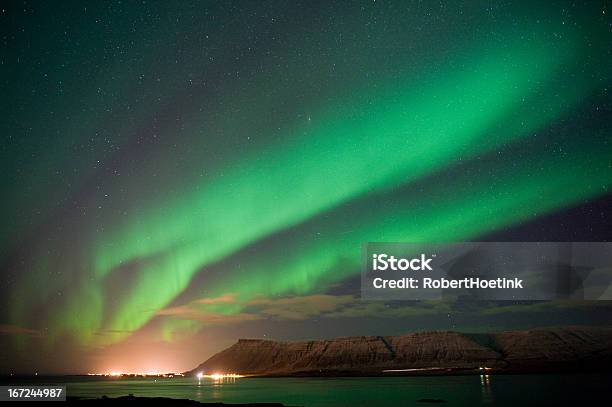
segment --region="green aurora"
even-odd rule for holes
[[[78,176],[65,171],[71,152],[50,153],[48,160],[34,161],[32,173],[58,165],[66,183],[53,188],[53,179],[38,182],[39,197],[49,196],[48,211],[20,225],[18,215],[9,223],[28,251],[3,245],[15,283],[8,296],[8,324],[42,330],[49,350],[71,337],[84,347],[106,346],[124,340],[156,319],[161,325],[160,337],[170,341],[178,332],[205,329],[207,322],[163,315],[163,310],[198,300],[232,295],[233,302],[195,305],[197,309],[229,316],[239,314],[256,298],[316,294],[359,274],[360,243],[370,241],[466,241],[609,194],[612,179],[609,125],[572,123],[586,102],[599,99],[609,84],[609,30],[560,15],[545,7],[528,15],[519,7],[503,10],[510,22],[496,23],[493,35],[468,35],[450,26],[446,38],[458,33],[456,41],[411,53],[410,38],[415,27],[398,21],[378,38],[393,45],[388,59],[378,59],[374,53],[345,64],[342,69],[370,72],[374,78],[338,78],[327,71],[328,58],[307,61],[296,49],[312,57],[322,52],[341,57],[373,44],[371,32],[362,28],[361,17],[347,12],[345,29],[333,26],[337,33],[351,32],[351,42],[325,41],[321,33],[328,23],[316,21],[313,37],[302,37],[299,30],[287,35],[282,64],[262,58],[247,80],[215,79],[214,91],[180,92],[189,65],[205,72],[221,69],[205,54],[177,67],[165,62],[144,76],[164,78],[157,89],[153,79],[140,91],[120,71],[132,74],[172,55],[172,40],[159,47],[156,57],[143,57],[126,69],[118,59],[108,64],[110,92],[105,102],[124,107],[122,100],[134,100],[119,122],[85,114],[78,124],[59,122],[48,125],[72,134],[87,134],[88,123],[96,122],[107,128],[112,149],[95,145],[90,150],[105,151],[100,161],[88,153],[74,158]],[[219,37],[249,43],[249,36],[224,26]],[[141,136],[150,132],[161,144],[140,145]],[[29,339],[19,335],[15,345],[26,353]],[[484,17],[474,26],[490,31],[493,24]],[[185,25],[185,33],[199,32],[200,26],[194,21]],[[206,276],[218,263],[226,266],[208,280]],[[317,94],[311,88],[316,81],[329,85]],[[418,17],[405,10],[402,16],[418,25]],[[56,149],[70,151],[72,140],[59,144]],[[170,95],[162,110],[157,95]],[[24,198],[17,196],[9,204],[16,208]],[[100,82],[94,81],[89,93],[98,92]],[[16,184],[6,181],[3,188],[18,189]],[[226,50],[225,65],[234,51]],[[288,105],[274,117],[276,107]]]

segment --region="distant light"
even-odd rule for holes
[[[94,376],[129,377],[143,377],[166,378],[181,377],[185,375],[182,373],[170,372],[166,373],[162,373],[158,370],[145,372],[133,372],[117,371],[113,370],[105,373],[93,373],[91,372],[87,375]]]
[[[197,374],[197,378],[200,379],[201,379],[205,376],[204,375],[202,372],[198,372]]]
[[[231,379],[240,378],[245,376],[233,373],[212,373],[214,374],[207,375],[203,375],[203,377],[211,379],[217,381],[228,378]]]

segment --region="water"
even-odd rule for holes
[[[242,403],[265,402],[277,402],[293,406],[321,407],[356,406],[425,406],[429,404],[417,401],[421,399],[442,399],[446,401],[445,406],[463,406],[486,405],[496,406],[543,405],[565,405],[572,401],[585,405],[584,399],[603,399],[612,384],[612,374],[552,374],[546,375],[439,376],[433,377],[313,378],[245,378],[216,381],[210,379],[182,378],[140,378],[70,377],[40,378],[19,382],[26,383],[67,384],[67,396],[98,397],[105,395],[111,397],[133,394],[137,396],[184,398],[206,402]],[[13,385],[18,381],[8,380]]]

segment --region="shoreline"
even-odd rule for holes
[[[533,369],[504,369],[486,368],[482,370],[473,368],[464,368],[430,367],[432,368],[402,369],[383,371],[342,371],[338,370],[314,372],[310,371],[286,373],[253,374],[245,373],[239,380],[258,378],[373,378],[396,377],[469,376],[492,375],[514,375],[518,376],[531,375],[577,374],[575,375],[591,374],[612,373],[612,367],[586,368],[577,368],[573,367],[561,368],[557,367]],[[148,375],[96,376],[85,374],[61,374],[55,375],[49,374],[47,375],[0,375],[0,384],[11,384],[18,380],[41,381],[48,379],[71,378],[93,378],[111,381],[138,379],[169,379],[167,380],[190,378],[197,380],[194,375],[189,375],[170,377]]]

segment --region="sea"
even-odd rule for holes
[[[29,379],[5,378],[1,380],[3,384],[38,384],[67,385],[67,396],[90,398],[124,396],[131,394],[135,396],[190,399],[202,402],[247,403],[277,402],[289,406],[320,407],[359,406],[424,406],[428,405],[463,406],[489,405],[495,406],[602,405],[598,400],[609,400],[612,389],[612,373],[577,374],[434,376],[324,378],[257,378],[251,377],[216,380],[205,378],[199,380],[194,377],[152,378],[123,378],[91,376],[38,377]]]

